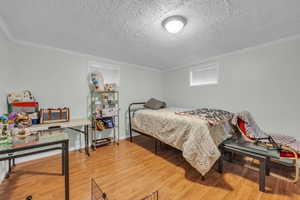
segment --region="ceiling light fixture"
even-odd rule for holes
[[[186,18],[182,17],[184,16],[179,16],[175,15],[177,16],[171,16],[167,18],[164,21],[163,19],[162,25],[169,33],[173,33],[174,34],[179,32],[183,29],[187,22]]]

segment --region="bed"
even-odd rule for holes
[[[182,151],[183,157],[196,169],[204,176],[209,171],[220,156],[220,152],[218,147],[222,142],[231,137],[232,130],[228,121],[214,126],[212,126],[205,120],[177,114],[179,112],[187,110],[188,109],[176,108],[167,108],[156,110],[147,109],[143,108],[144,102],[139,103],[132,103],[129,107],[129,118],[130,140],[133,142],[132,131],[155,138],[160,141]]]

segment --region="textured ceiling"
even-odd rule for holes
[[[77,51],[82,53],[95,55],[124,62],[165,69],[191,64],[203,59],[286,37],[300,33],[300,0],[294,0],[25,0],[0,0],[0,15],[7,24],[13,36],[18,39],[55,47]],[[175,14],[185,16],[189,22],[183,31],[176,35],[169,34],[161,27],[161,21],[167,17]]]

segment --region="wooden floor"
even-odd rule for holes
[[[202,180],[198,172],[191,167],[182,157],[179,151],[166,147],[160,150],[159,155],[155,155],[153,152],[154,145],[152,140],[143,136],[139,136],[135,139],[135,143],[131,143],[125,140],[121,142],[119,146],[115,145],[107,146],[99,148],[88,157],[83,153],[77,152],[70,152],[70,176],[71,200],[86,200],[90,199],[90,184],[91,178],[95,178],[96,182],[108,193],[109,199],[120,200],[139,200],[145,195],[159,189],[160,200],[197,200],[201,199],[210,200],[233,200],[237,199],[250,200],[279,200],[300,199],[300,184],[291,184],[272,177],[267,177],[267,193],[262,193],[258,191],[257,178],[258,173],[239,165],[225,162],[225,174],[220,174],[213,169],[206,177],[206,180]],[[60,171],[60,156],[53,156],[18,165],[9,179],[6,179],[0,187],[0,200],[24,200],[26,196],[32,195],[34,200],[58,200],[63,199],[64,190],[63,183],[63,177],[59,175]]]

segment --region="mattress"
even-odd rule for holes
[[[154,137],[161,141],[182,151],[183,157],[196,169],[203,175],[207,173],[218,159],[220,157],[220,153],[218,147],[223,141],[231,137],[232,129],[228,122],[222,123],[212,127],[206,120],[176,114],[175,112],[185,111],[189,109],[177,108],[166,108],[158,110],[142,109],[134,111],[132,121],[132,129]]]

